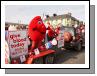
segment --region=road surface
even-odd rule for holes
[[[82,51],[79,52],[75,50],[70,50],[60,51],[56,56],[55,60],[55,64],[85,64],[85,49],[83,47]]]

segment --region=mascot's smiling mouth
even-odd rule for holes
[[[41,32],[41,34],[45,34],[45,32]]]
[[[35,28],[31,29],[34,31],[38,31],[39,30]],[[45,32],[40,32],[41,34],[45,34]]]

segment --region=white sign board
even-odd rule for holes
[[[8,34],[8,41],[10,52],[11,58],[19,57],[19,56],[28,54],[28,50],[27,37],[27,31],[25,30],[21,30],[23,31],[9,31]]]
[[[58,48],[65,46],[64,45],[64,30],[60,30],[60,32],[58,36]]]
[[[35,55],[41,54],[40,53],[38,49],[37,47],[35,50],[34,48]]]
[[[26,61],[25,55],[24,55],[20,56],[21,63],[22,62]]]

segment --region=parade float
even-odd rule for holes
[[[33,18],[30,22],[28,26],[28,31],[27,29],[23,30],[19,30],[13,29],[13,26],[10,26],[9,30],[5,32],[6,36],[6,40],[8,44],[9,54],[5,60],[6,63],[9,64],[54,64],[56,57],[59,51],[60,52],[62,50],[70,48],[73,48],[79,51],[82,49],[82,44],[84,43],[83,40],[83,36],[82,38],[81,33],[84,33],[85,35],[84,27],[82,27],[78,28],[65,26],[61,25],[54,29],[52,25],[49,23],[48,22],[48,26],[44,25],[44,24],[40,16],[37,16]],[[7,61],[10,60],[10,62]],[[12,27],[12,31],[11,29]]]
[[[46,29],[47,30],[49,29],[47,28],[46,28],[40,16],[36,16],[36,17],[32,19],[28,26],[28,30],[24,30],[12,31],[14,30],[10,31],[12,30],[7,31],[8,33],[8,42],[10,54],[10,57],[9,57],[11,61],[9,62],[12,64],[50,64],[52,63],[53,65],[54,59],[54,55],[53,55],[55,52],[55,50],[49,49],[53,44],[53,40],[51,41],[45,42]],[[29,45],[31,46],[28,46]]]

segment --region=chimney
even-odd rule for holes
[[[58,15],[54,13],[53,15],[54,17]]]
[[[49,19],[49,15],[45,15],[47,19],[48,17]]]

